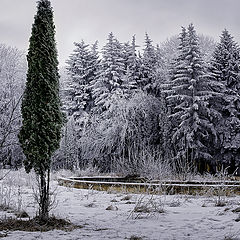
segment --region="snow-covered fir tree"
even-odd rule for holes
[[[79,68],[83,62],[79,64],[81,58],[77,57],[76,50],[74,61],[74,53],[70,56],[68,70],[70,83],[64,89],[73,93],[68,95],[70,102],[69,112],[73,119],[80,119],[80,130],[85,126],[83,139],[81,134],[75,138],[79,144],[76,156],[87,163],[91,162],[103,166],[102,171],[111,169],[116,157],[121,158],[121,164],[129,164],[125,150],[125,143],[127,147],[132,145],[126,141],[120,146],[115,145],[119,140],[119,129],[123,129],[118,123],[121,118],[118,114],[124,114],[123,123],[129,117],[127,126],[134,125],[135,117],[132,113],[139,114],[133,111],[129,116],[125,116],[125,108],[137,103],[136,96],[144,92],[146,98],[154,97],[159,103],[158,120],[154,121],[158,131],[146,136],[157,134],[159,138],[150,148],[159,144],[159,156],[163,161],[174,158],[175,164],[171,165],[181,171],[190,170],[196,167],[202,172],[207,169],[214,172],[216,164],[227,166],[231,165],[231,169],[235,169],[239,161],[238,153],[240,144],[239,127],[239,54],[238,47],[229,33],[225,30],[211,60],[209,60],[216,43],[209,37],[197,35],[192,24],[187,29],[183,28],[179,38],[174,37],[164,44],[154,47],[150,38],[147,33],[145,39],[145,47],[142,53],[137,53],[137,47],[134,35],[132,41],[122,44],[110,33],[102,50],[101,59],[98,58],[97,43],[90,48],[82,41],[82,51],[83,59],[87,59],[85,67]],[[143,134],[139,139],[147,139],[144,135],[146,126],[138,123],[134,131]],[[137,150],[141,151],[143,144],[132,139]],[[89,146],[95,148],[88,157]],[[150,125],[148,129],[153,129]]]
[[[140,66],[138,58],[136,52],[136,48],[137,48],[135,36],[134,37],[133,35],[131,44],[128,42],[124,44],[123,53],[124,62],[125,66],[125,73],[123,85],[124,93],[127,93],[125,94],[130,95],[138,89],[137,81],[138,81],[140,73]]]
[[[189,166],[195,166],[197,163],[200,170],[202,169],[203,162],[213,160],[208,148],[209,143],[216,139],[216,133],[211,120],[213,113],[210,108],[208,102],[209,99],[213,94],[211,90],[209,82],[211,80],[207,76],[204,70],[203,63],[200,53],[198,43],[198,39],[193,25],[190,24],[187,32],[184,27],[180,36],[179,56],[173,70],[172,84],[168,85],[171,87],[167,92],[169,94],[167,98],[172,108],[172,114],[169,116],[173,125],[172,140],[175,158],[178,162],[179,167],[187,162]]]
[[[102,58],[100,70],[96,80],[95,80],[93,85],[92,85],[94,101],[95,105],[95,111],[100,113],[104,111],[109,108],[113,99],[119,97],[123,94],[122,86],[125,72],[125,68],[124,61],[122,53],[122,47],[118,40],[114,37],[113,33],[108,34],[107,44],[103,48],[102,54]]]
[[[169,70],[163,57],[162,50],[159,45],[160,44],[157,44],[156,49],[156,56],[155,75],[155,80],[153,84],[152,85],[153,92],[156,97],[158,97],[165,98],[165,94],[163,94],[163,85],[164,85],[168,82],[169,78]]]
[[[156,60],[157,62],[156,56],[156,52],[151,40],[148,34],[146,32],[145,39],[145,49],[144,47],[143,53],[140,59],[140,64],[141,62],[140,69],[140,77],[138,80],[138,84],[140,88],[150,93],[154,90],[152,88],[155,81],[156,75]]]
[[[222,116],[216,123],[219,140],[218,150],[216,156],[219,162],[219,166],[223,164],[224,167],[230,166],[229,172],[234,172],[236,168],[240,166],[240,68],[240,53],[238,44],[233,39],[229,32],[225,29],[220,38],[220,43],[216,46],[211,63],[211,75],[219,84],[218,93],[219,91],[219,97],[212,102],[213,108],[221,112]]]
[[[67,116],[73,116],[75,123],[76,131],[80,132],[85,122],[87,117],[87,113],[92,109],[93,105],[92,89],[91,88],[92,83],[95,79],[97,74],[99,61],[98,58],[97,45],[97,41],[90,50],[88,45],[83,40],[79,43],[74,43],[75,47],[74,51],[67,62],[67,71],[69,76],[66,87],[64,90],[64,94],[68,104],[67,111]]]

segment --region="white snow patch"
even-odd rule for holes
[[[225,198],[227,206],[223,207],[215,207],[216,197],[185,196],[181,195],[168,195],[158,196],[131,194],[130,200],[124,200],[124,197],[130,194],[118,193],[116,194],[91,190],[77,189],[58,186],[57,193],[58,206],[52,212],[55,216],[68,219],[74,223],[84,227],[71,232],[55,231],[46,232],[42,233],[38,232],[8,232],[6,239],[18,240],[47,239],[75,240],[80,239],[88,240],[123,239],[130,239],[131,236],[137,236],[143,239],[155,240],[159,239],[164,240],[176,239],[180,240],[193,239],[223,239],[226,237],[231,237],[236,239],[240,237],[240,223],[235,221],[239,214],[231,211],[240,206],[240,196]],[[159,204],[163,208],[164,212],[151,214],[140,213],[140,217],[136,218],[133,210],[137,203],[139,203],[139,199],[143,199],[143,202],[149,203],[149,198],[155,204]],[[31,188],[25,186],[22,192],[26,207],[26,211],[32,216],[34,215],[36,210],[33,205],[31,195]],[[111,205],[115,210],[113,211],[105,210]],[[57,182],[53,180],[52,185],[56,186]],[[6,214],[2,211],[2,215]]]

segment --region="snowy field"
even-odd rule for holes
[[[21,239],[27,240],[38,239],[53,239],[74,240],[81,239],[86,240],[90,239],[94,240],[109,239],[147,239],[152,240],[163,239],[170,240],[189,239],[219,239],[232,240],[240,239],[240,222],[234,221],[239,218],[240,213],[232,212],[240,207],[240,196],[221,197],[220,202],[225,206],[219,207],[215,206],[219,199],[217,196],[201,196],[169,195],[159,196],[148,194],[143,195],[108,192],[102,192],[69,188],[58,186],[56,180],[53,180],[51,184],[56,190],[56,205],[51,212],[55,216],[68,219],[73,223],[82,226],[82,228],[69,232],[59,231],[41,232],[7,232],[6,240],[10,239],[14,240]],[[34,216],[36,209],[36,205],[33,200],[32,191],[32,187],[34,183],[32,176],[26,177],[22,171],[14,174],[10,174],[0,182],[1,192],[1,201],[11,201],[8,203],[16,208],[22,207],[30,216]],[[12,214],[5,211],[1,211],[2,217],[6,217]]]

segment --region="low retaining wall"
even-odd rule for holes
[[[62,186],[77,188],[82,189],[89,189],[101,191],[118,192],[134,193],[138,193],[151,192],[157,194],[177,194],[200,195],[204,195],[208,194],[215,195],[229,195],[236,194],[240,195],[240,181],[226,181],[222,182],[216,181],[201,182],[195,181],[184,182],[176,181],[155,181],[148,183],[139,183],[121,182],[113,181],[115,182],[107,181],[97,181],[96,177],[92,178],[95,181],[91,181],[89,176],[89,178],[71,178],[58,178],[58,184]],[[105,180],[102,176],[100,180]]]

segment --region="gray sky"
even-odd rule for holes
[[[181,30],[181,26],[186,26],[191,22],[195,25],[197,32],[212,36],[217,40],[223,29],[226,27],[239,43],[240,37],[240,0],[52,0],[55,17],[55,22],[57,33],[56,37],[60,63],[62,66],[73,49],[73,41],[78,42],[82,39],[88,43],[93,43],[98,39],[100,46],[104,45],[108,34],[111,30],[120,41],[126,41],[131,40],[132,35],[136,34],[137,42],[138,45],[143,45],[145,31],[148,32],[154,43],[160,43],[173,35],[178,34]],[[31,27],[36,10],[36,0],[0,0],[0,43],[4,43],[24,50],[28,48],[28,42],[31,32]]]

